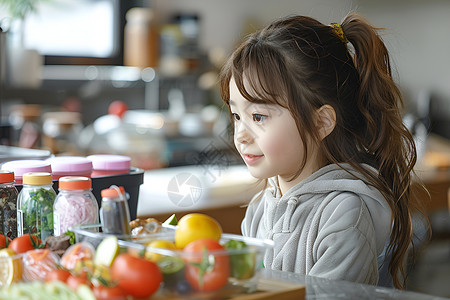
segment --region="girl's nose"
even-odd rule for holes
[[[253,135],[251,134],[251,130],[243,123],[239,124],[235,129],[235,141],[238,143],[243,144],[247,144],[252,142],[253,140]]]

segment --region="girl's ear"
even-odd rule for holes
[[[318,130],[319,134],[320,140],[322,140],[327,136],[334,130],[336,123],[336,114],[334,108],[330,105],[326,104],[319,108],[316,112],[316,126]]]

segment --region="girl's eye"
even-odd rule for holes
[[[240,120],[240,116],[238,114],[234,113],[232,113],[232,118],[237,121]]]
[[[266,117],[265,115],[255,113],[251,116],[253,116],[253,121],[257,123],[260,123],[264,121]]]

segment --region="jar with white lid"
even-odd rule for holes
[[[0,170],[0,234],[3,234],[13,240],[17,235],[17,209],[16,211],[18,191],[14,183],[14,172],[5,170]]]
[[[17,202],[17,231],[19,237],[25,234],[31,234],[35,235],[43,241],[49,236],[53,234],[53,205],[56,197],[56,193],[53,188],[52,174],[47,172],[32,172],[23,174],[23,187],[19,194]]]
[[[59,192],[57,196],[53,207],[54,223],[54,236],[64,235],[72,226],[92,224],[98,224],[99,220],[98,214],[99,210],[97,201],[92,192],[92,183],[90,178],[79,176],[64,176],[59,179]]]

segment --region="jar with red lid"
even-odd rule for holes
[[[0,234],[3,234],[13,240],[17,235],[17,208],[16,210],[18,191],[14,184],[14,172],[6,170],[0,170]]]
[[[92,224],[98,224],[98,204],[96,199],[92,192],[92,183],[90,178],[79,176],[65,176],[58,179],[59,191],[53,206],[53,214],[54,234],[55,236],[64,235],[72,226]]]
[[[114,185],[107,189],[103,189],[101,192],[102,201],[100,211],[100,216],[103,232],[113,234],[125,234],[127,235],[131,233],[130,224],[130,215],[128,203],[126,196],[125,189],[121,186],[119,187]]]

